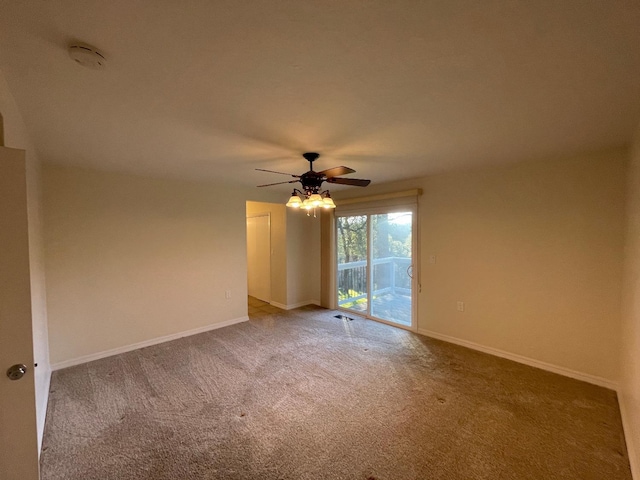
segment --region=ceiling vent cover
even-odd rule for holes
[[[100,69],[105,67],[105,58],[103,54],[99,52],[96,48],[85,44],[77,43],[69,46],[68,51],[70,56],[75,62],[84,67],[95,69]]]

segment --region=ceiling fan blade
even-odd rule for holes
[[[284,183],[295,183],[301,181],[299,180],[290,180],[287,182],[282,182],[270,183],[266,183],[263,185],[255,185],[258,187],[269,187],[272,185],[281,185]]]
[[[320,174],[322,174],[328,178],[330,178],[355,172],[355,170],[345,166],[338,166],[340,167],[335,167],[318,172]]]
[[[292,180],[290,181],[278,182],[274,183],[259,185],[256,187],[264,187],[276,185],[299,182],[299,180]]]
[[[286,173],[275,171],[257,168],[254,170],[261,171],[279,174],[283,175],[287,175],[293,177],[299,178],[299,175],[289,174],[291,173]]]
[[[371,183],[371,180],[361,179],[343,178],[333,177],[326,180],[328,183],[332,183],[346,185],[365,187]]]

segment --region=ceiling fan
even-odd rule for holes
[[[255,170],[291,176],[296,179],[294,180],[258,185],[258,187],[264,187],[288,183],[301,183],[303,191],[294,188],[291,198],[287,204],[289,207],[310,209],[318,207],[331,208],[336,208],[331,198],[328,190],[319,192],[323,182],[346,185],[365,187],[369,185],[371,181],[363,179],[343,178],[338,176],[356,172],[352,169],[344,166],[335,167],[318,172],[313,170],[313,162],[321,155],[315,152],[308,152],[301,155],[310,163],[310,170],[301,175],[292,174],[262,169]],[[304,199],[301,199],[299,195],[303,195]]]

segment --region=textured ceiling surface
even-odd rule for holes
[[[377,183],[449,170],[554,156],[628,144],[640,120],[640,3],[636,1],[392,1],[375,0],[317,1],[260,1],[2,0],[0,7],[0,67],[43,161],[152,175],[215,180],[245,185],[274,182],[287,178],[254,171],[255,167],[302,174],[308,168],[299,154],[308,150],[321,152],[317,170],[345,164],[357,170],[353,177],[370,178]],[[108,61],[103,71],[86,69],[71,61],[66,49],[72,41],[81,41],[101,49]]]

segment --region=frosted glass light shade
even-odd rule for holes
[[[303,204],[303,203],[300,198],[296,195],[292,195],[286,205],[288,207],[296,208],[300,208]]]
[[[318,207],[323,205],[323,199],[321,195],[316,193],[311,195],[308,200],[312,207]]]
[[[331,197],[326,197],[323,199],[323,203],[322,207],[326,209],[332,209],[336,208],[336,206]]]

